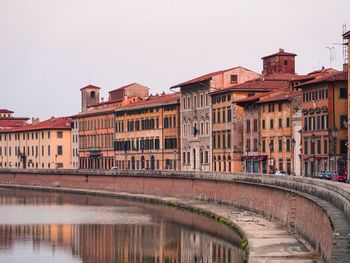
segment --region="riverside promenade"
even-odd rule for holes
[[[60,170],[53,171],[17,170],[0,170],[0,183],[7,186],[30,187],[45,189],[87,191],[91,193],[108,194],[127,197],[136,200],[156,200],[161,203],[181,207],[206,214],[222,222],[230,221],[249,242],[249,262],[279,262],[283,261],[298,262],[307,262],[318,261],[318,254],[323,262],[349,262],[350,228],[349,224],[350,206],[350,187],[346,184],[315,179],[296,177],[287,177],[247,174],[199,173],[140,171],[104,171]]]

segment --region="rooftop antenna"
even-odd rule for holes
[[[341,45],[342,47],[343,62],[344,61],[343,63],[346,64],[348,59],[347,41],[346,39],[345,39],[344,38],[342,43],[331,43],[334,45]],[[347,32],[346,28],[346,24],[343,24],[343,29],[342,33],[345,34]]]
[[[330,63],[330,69],[332,66],[333,55],[334,47],[327,47],[325,48],[329,49],[330,53],[329,59]]]
[[[91,85],[91,74],[89,72],[89,85]]]

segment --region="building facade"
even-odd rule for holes
[[[147,99],[116,109],[115,114],[115,140],[114,144],[115,156],[115,165],[117,169],[140,170],[180,170],[180,135],[179,103],[180,96],[178,92],[173,94],[166,94],[150,96]]]
[[[257,78],[261,75],[242,67],[237,67],[221,71],[210,73],[202,76],[179,84],[171,87],[171,89],[180,88],[181,95],[180,104],[181,145],[181,170],[188,171],[212,171],[213,167],[212,162],[213,158],[212,137],[212,103],[208,92],[230,87],[235,84],[244,82],[253,79]]]
[[[345,43],[343,44],[348,44],[344,47],[347,47],[346,52],[345,51],[346,56],[345,58],[347,62],[345,63],[344,67],[344,71],[347,71],[348,75],[348,101],[350,97],[350,86],[349,82],[350,76],[350,57],[348,53],[349,53],[350,47],[350,40],[349,42],[350,36],[350,31],[347,31],[343,36]],[[349,180],[350,170],[350,146],[348,143],[347,163],[348,171],[347,169],[348,178]],[[350,139],[350,115],[348,114],[348,142]],[[350,106],[348,103],[348,112],[349,114],[350,110]]]
[[[347,111],[348,107],[348,89],[347,84],[348,72],[339,72],[331,73],[324,71],[313,80],[306,82],[301,85],[303,102],[302,103],[302,124],[303,128],[302,133],[302,175],[314,177],[321,171],[337,171],[341,173],[346,171],[347,162],[348,122],[348,115]]]
[[[79,144],[79,168],[84,169],[110,169],[115,166],[115,153],[114,148],[115,126],[115,110],[121,107],[135,103],[148,96],[149,88],[137,83],[132,83],[109,92],[108,100],[103,100],[100,96],[100,87],[89,85],[81,89],[82,107],[82,112],[74,116],[73,119],[76,126],[73,130],[74,135],[78,129],[79,138],[74,137],[74,144]]]
[[[0,131],[0,168],[6,168],[40,169],[68,169],[72,168],[71,153],[71,128],[70,119],[65,117],[54,118],[41,122],[20,127]]]

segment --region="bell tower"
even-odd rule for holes
[[[263,75],[274,74],[295,74],[295,58],[297,55],[293,53],[285,52],[283,48],[282,50],[280,47],[279,52],[276,53],[262,58],[263,62],[263,69],[262,73]]]
[[[99,87],[92,85],[88,85],[88,86],[81,88],[81,94],[82,104],[81,102],[82,112],[84,112],[88,110],[86,109],[90,106],[98,104],[100,101],[100,87]]]

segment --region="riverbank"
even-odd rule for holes
[[[275,221],[267,219],[260,215],[225,205],[203,201],[184,198],[153,195],[139,194],[101,190],[69,188],[61,188],[58,184],[54,187],[30,186],[11,184],[0,184],[0,187],[46,191],[50,191],[94,195],[119,198],[156,204],[165,205],[188,210],[208,217],[218,222],[234,228],[239,232],[242,237],[242,247],[248,252],[248,248],[247,244],[249,244],[249,262],[314,262],[320,260],[319,256],[311,247],[307,242],[297,235],[290,233],[287,227]]]

